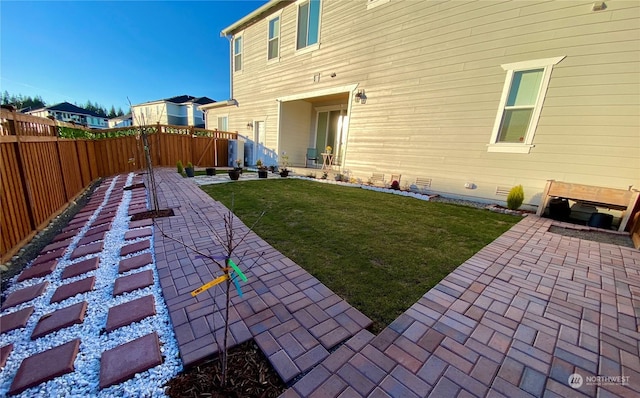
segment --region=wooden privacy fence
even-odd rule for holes
[[[141,169],[145,166],[142,143],[138,133],[143,129],[147,131],[153,166],[175,167],[177,161],[181,160],[185,165],[190,162],[197,166],[226,166],[228,161],[228,140],[237,138],[237,134],[188,127],[159,125],[103,130],[90,130],[79,126],[1,109],[0,114],[0,262],[5,262],[38,232],[44,228],[74,200],[97,178]],[[71,131],[87,138],[60,138],[63,131]]]

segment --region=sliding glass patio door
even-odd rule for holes
[[[333,164],[339,166],[343,165],[344,161],[346,147],[348,128],[348,117],[346,109],[340,109],[339,107],[334,110],[318,110],[317,114],[316,135],[316,148],[319,154],[325,152],[327,146],[331,146],[334,155]]]

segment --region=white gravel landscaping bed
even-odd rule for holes
[[[154,276],[154,285],[112,298],[114,281],[118,276],[118,269],[120,248],[125,245],[124,235],[129,223],[128,208],[132,191],[125,191],[110,230],[105,234],[103,251],[99,254],[100,264],[99,269],[61,281],[61,273],[66,267],[96,255],[91,255],[71,261],[69,257],[89,227],[85,226],[74,238],[52,274],[41,278],[34,278],[16,284],[16,276],[5,294],[46,281],[50,282],[44,293],[36,299],[2,311],[2,316],[30,306],[35,308],[25,327],[0,335],[0,347],[13,343],[13,350],[0,374],[0,396],[5,396],[22,361],[29,356],[60,345],[77,338],[81,339],[80,349],[74,363],[75,371],[36,386],[21,393],[17,397],[160,397],[165,396],[163,385],[182,369],[178,348],[162,293],[155,265],[155,255],[153,251],[153,236],[125,242],[129,244],[146,239],[151,239],[151,253],[154,260],[152,264],[124,273],[126,275],[152,269]],[[103,390],[99,389],[100,358],[103,352],[156,331],[160,340],[164,363],[137,375],[131,379]],[[150,294],[154,295],[156,315],[108,333],[104,332],[109,308],[114,306]],[[71,326],[32,341],[30,336],[41,316],[86,300],[88,307],[83,323]],[[93,291],[77,295],[58,303],[48,304],[57,287],[92,276],[97,277]],[[116,182],[115,177],[107,190],[104,201],[91,217],[90,222],[94,221],[112,193]],[[133,173],[127,177],[127,186],[132,182]]]

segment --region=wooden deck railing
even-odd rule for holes
[[[228,161],[228,140],[238,138],[236,133],[209,130],[182,126],[157,125],[103,130],[91,130],[82,126],[0,109],[0,262],[5,262],[38,232],[59,214],[97,178],[138,170],[144,167],[143,149],[139,136],[140,128],[144,128],[149,134],[150,150],[154,166],[174,167],[179,159],[186,165],[189,161],[198,166],[226,166]],[[61,138],[70,134],[78,138]]]

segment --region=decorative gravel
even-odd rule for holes
[[[159,283],[153,250],[153,236],[136,240],[151,239],[151,249],[147,250],[154,258],[154,263],[122,275],[151,269],[154,275],[154,285],[112,298],[113,284],[118,275],[119,252],[125,241],[124,236],[129,224],[128,207],[131,197],[131,191],[124,191],[116,216],[104,239],[104,249],[100,254],[100,267],[96,270],[63,281],[59,280],[63,270],[72,263],[70,256],[77,244],[89,227],[85,226],[74,238],[53,273],[41,278],[34,278],[17,284],[17,276],[13,278],[6,294],[48,280],[49,285],[44,293],[34,300],[3,311],[2,316],[32,305],[36,308],[25,327],[0,335],[0,347],[13,342],[14,349],[5,366],[0,372],[0,396],[5,396],[22,361],[27,357],[67,342],[78,337],[82,339],[79,352],[74,363],[75,371],[36,386],[21,393],[17,397],[86,397],[90,396],[105,397],[165,397],[164,385],[182,369],[178,348]],[[141,373],[129,380],[99,391],[100,358],[103,352],[155,331],[159,335],[164,363]],[[157,314],[109,333],[104,332],[108,308],[150,294],[154,296]],[[88,301],[88,309],[83,323],[71,326],[32,341],[30,336],[41,316],[82,301]],[[60,285],[83,279],[90,276],[96,276],[96,284],[94,290],[69,298],[58,303],[49,304],[50,298]],[[105,199],[89,220],[93,222],[113,191],[118,176],[110,184]],[[127,186],[132,182],[133,173],[127,177]],[[72,261],[76,263],[92,256],[90,255]]]

